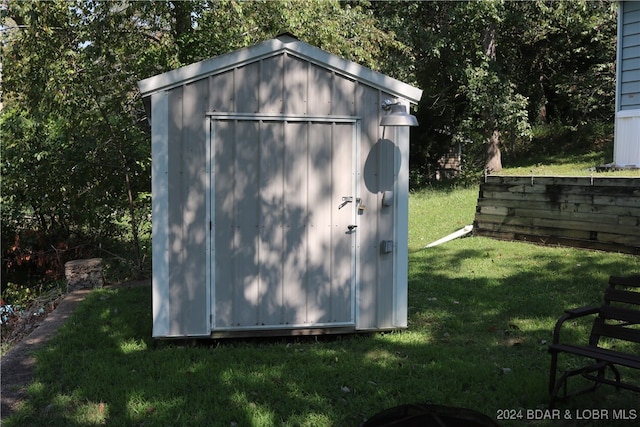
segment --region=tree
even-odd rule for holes
[[[48,236],[49,242],[78,238],[98,244],[113,239],[128,240],[131,244],[136,275],[142,271],[144,258],[140,237],[142,221],[149,216],[150,164],[149,130],[136,83],[143,78],[271,38],[282,32],[291,32],[301,39],[374,68],[381,67],[381,52],[392,52],[404,48],[391,35],[377,29],[373,14],[360,4],[350,5],[332,1],[305,2],[275,1],[244,2],[233,0],[190,2],[173,1],[141,2],[68,1],[26,2],[11,0],[6,2],[1,16],[7,25],[2,30],[3,84],[3,108],[0,115],[3,150],[1,169],[3,186],[2,207],[3,232],[16,232],[29,228]]]
[[[532,122],[543,124],[563,122],[573,126],[592,120],[608,120],[612,117],[615,89],[615,71],[617,7],[614,1],[580,1],[567,2],[509,2],[503,31],[511,37],[503,37],[502,44],[508,55],[504,58],[510,65],[510,72],[520,91],[526,92],[529,98],[529,115]]]
[[[420,122],[427,124],[413,140],[412,167],[419,167],[422,162],[436,162],[440,156],[458,144],[462,146],[468,165],[477,169],[488,167],[494,171],[502,168],[500,152],[504,138],[517,134],[520,138],[527,138],[528,127],[526,109],[526,98],[516,92],[516,88],[500,61],[500,32],[505,13],[505,3],[498,1],[483,1],[479,2],[419,2],[401,3],[410,7],[394,8],[394,4],[385,3],[375,6],[382,23],[400,34],[400,38],[412,48],[416,59],[414,75],[416,83],[425,90],[418,111]],[[429,147],[425,153],[424,147]]]
[[[570,2],[552,2],[542,1],[520,2],[487,1],[467,2],[373,2],[372,9],[384,28],[397,34],[398,39],[409,47],[415,60],[412,66],[397,58],[396,65],[409,71],[412,81],[425,91],[417,112],[421,125],[412,135],[411,166],[413,171],[424,169],[426,164],[435,163],[440,156],[458,143],[464,148],[466,165],[475,170],[486,168],[499,170],[503,151],[509,149],[513,158],[516,148],[522,152],[528,151],[535,124],[557,123],[575,128],[593,121],[600,122],[610,120],[613,110],[615,47],[615,3],[602,1],[578,1]]]
[[[368,2],[358,2],[352,5],[332,0],[324,1],[258,0],[249,2],[234,0],[220,0],[207,3],[198,9],[199,18],[194,29],[189,35],[190,51],[183,54],[188,63],[204,59],[264,41],[283,33],[287,32],[306,42],[338,55],[375,69],[379,69],[385,64],[382,60],[387,52],[408,52],[405,46],[396,40],[393,34],[389,34],[377,28],[377,22],[371,11],[367,8]]]
[[[136,205],[141,195],[148,191],[149,157],[145,134],[140,124],[141,113],[134,90],[137,74],[125,64],[134,57],[141,42],[140,37],[133,37],[135,28],[127,9],[114,9],[115,4],[104,2],[80,2],[73,4],[66,2],[8,2],[6,12],[20,26],[6,30],[3,42],[4,74],[4,107],[0,124],[3,137],[3,158],[2,169],[4,192],[3,201],[3,219],[14,225],[16,230],[27,227],[35,227],[55,240],[86,236],[98,241],[120,234],[119,220],[127,215],[134,251],[134,262],[138,271],[142,268],[139,234],[140,211]],[[30,216],[39,221],[35,224],[28,225]]]
[[[465,77],[461,86],[463,96],[466,102],[463,119],[454,138],[471,149],[468,145],[484,146],[484,169],[493,172],[502,170],[501,147],[505,133],[517,131],[520,138],[527,138],[529,129],[526,111],[527,104],[525,96],[515,93],[515,87],[503,65],[498,62],[497,52],[499,43],[497,33],[505,14],[504,3],[499,1],[466,3],[462,13],[462,22],[465,29],[471,31],[472,40],[477,40],[474,50],[467,53],[469,59],[465,71]]]

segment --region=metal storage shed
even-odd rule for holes
[[[153,271],[153,337],[245,336],[270,334],[321,333],[396,329],[407,327],[407,242],[409,133],[408,127],[381,127],[382,103],[389,98],[404,106],[418,102],[423,91],[328,53],[286,34],[266,42],[139,81],[138,85],[150,113],[152,146]]]

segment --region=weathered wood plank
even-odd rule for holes
[[[640,207],[636,206],[624,206],[612,204],[595,204],[583,201],[579,202],[574,202],[556,203],[537,201],[506,199],[492,199],[484,198],[478,199],[477,206],[480,208],[490,207],[505,208],[538,209],[562,211],[567,211],[598,214],[611,214],[623,216],[629,216],[640,217]]]
[[[558,195],[569,194],[583,195],[586,194],[599,195],[640,197],[640,188],[631,186],[627,187],[615,186],[614,187],[597,185],[587,185],[583,186],[571,185],[563,185],[541,184],[537,183],[533,185],[527,184],[515,184],[511,183],[499,184],[486,183],[481,185],[481,192],[512,193],[525,194],[532,193],[547,194],[552,198]]]
[[[476,231],[482,235],[487,232],[521,233],[538,236],[563,236],[572,238],[589,240],[592,236],[592,232],[583,230],[571,230],[554,228],[538,227],[531,226],[529,227],[525,227],[521,225],[502,224],[478,221],[474,225],[474,234]]]
[[[632,254],[636,255],[640,254],[640,248],[636,246],[624,245],[625,244],[605,242],[592,240],[575,239],[566,237],[550,236],[541,237],[543,236],[530,235],[525,233],[486,231],[483,236],[501,240],[518,241],[523,241],[535,244],[539,244],[548,246],[555,245],[575,247],[581,248],[615,252]]]
[[[589,186],[628,187],[635,184],[636,188],[640,188],[640,181],[630,183],[629,180],[637,180],[637,178],[629,177],[566,177],[534,176],[500,176],[490,175],[485,178],[485,183],[493,184],[528,185],[534,184],[545,185],[566,185]]]
[[[528,227],[504,225],[499,225],[488,223],[477,223],[477,228],[485,235],[496,233],[510,234],[514,235],[519,234],[530,236],[532,241],[535,240],[540,243],[544,242],[549,238],[563,238],[623,245],[634,247],[638,247],[639,240],[637,236],[625,234],[609,233],[593,231],[573,230],[564,230],[555,228],[541,227]]]
[[[480,197],[485,199],[530,201],[538,202],[561,203],[580,203],[600,205],[610,205],[634,207],[640,207],[640,196],[628,196],[618,197],[610,195],[603,195],[585,194],[581,195],[569,194],[560,194],[553,200],[548,194],[542,193],[518,193],[490,191],[482,191]]]
[[[640,179],[624,177],[539,177],[523,176],[515,177],[489,176],[480,187],[473,234],[503,239],[528,241],[544,244],[557,244],[630,253],[640,253]]]
[[[563,230],[578,230],[624,234],[637,235],[640,239],[640,229],[636,226],[630,226],[617,224],[577,221],[560,218],[546,218],[534,217],[512,216],[486,215],[481,213],[476,215],[476,221],[490,223],[516,225],[523,227],[545,227]]]

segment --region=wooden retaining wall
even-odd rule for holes
[[[640,178],[616,177],[546,177],[524,176],[487,176],[480,186],[473,231],[476,235],[508,240],[518,240],[544,244],[555,244],[635,254],[640,254]]]

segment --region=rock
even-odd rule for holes
[[[67,293],[77,289],[84,289],[103,288],[104,282],[102,260],[101,258],[93,258],[89,259],[82,259],[70,261],[65,264],[65,275],[67,282]]]

